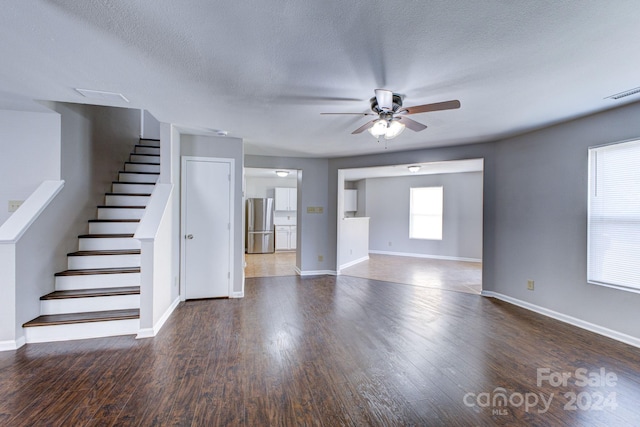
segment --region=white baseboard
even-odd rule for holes
[[[384,251],[373,250],[369,250],[369,253],[374,254],[409,257],[422,258],[434,259],[443,260],[460,261],[467,262],[482,262],[482,259],[459,257],[433,255],[413,253],[398,252]]]
[[[137,334],[136,339],[155,337],[166,321],[170,316],[180,302],[180,298],[178,296],[167,309],[160,319],[156,323],[153,328],[140,329]]]
[[[629,335],[592,323],[561,313],[524,301],[496,292],[483,290],[481,293],[482,296],[495,298],[546,316],[607,337],[630,345],[635,347],[640,348],[640,338]]]
[[[300,270],[296,265],[295,269],[296,273],[301,276],[306,276],[327,275],[337,275],[337,272],[332,270],[322,270],[308,271],[304,271]]]
[[[367,255],[365,256],[360,258],[349,262],[342,265],[338,267],[338,273],[343,269],[357,264],[364,261],[369,260],[369,256]]]
[[[0,341],[0,351],[5,351],[16,350],[26,344],[26,339],[23,335],[16,340],[14,340]]]
[[[243,298],[244,296],[244,291],[239,291],[241,292],[233,292],[230,296],[229,298]]]

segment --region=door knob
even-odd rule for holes
[[[190,240],[194,238],[195,237],[191,234],[189,234],[185,236],[186,238],[186,239]]]

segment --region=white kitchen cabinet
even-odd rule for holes
[[[275,211],[297,211],[297,188],[287,188],[275,187]]]
[[[357,211],[357,190],[353,189],[344,189],[344,212],[353,212]]]
[[[292,250],[296,249],[297,230],[295,225],[280,225],[275,227],[275,250]]]

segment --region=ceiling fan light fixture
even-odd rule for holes
[[[379,120],[378,120],[368,129],[371,134],[375,137],[379,137],[385,135],[387,131],[388,124],[386,120],[385,119],[381,119]]]
[[[405,125],[396,120],[393,120],[389,125],[386,131],[385,135],[385,139],[389,140],[394,138],[399,135],[404,131],[405,127]]]
[[[417,173],[421,168],[421,166],[419,165],[410,165],[412,166],[408,166],[408,168],[409,172],[413,173]]]
[[[278,177],[287,177],[289,175],[289,171],[283,170],[276,170],[275,172]]]

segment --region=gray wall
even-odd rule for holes
[[[44,180],[60,180],[60,116],[51,111],[46,112],[16,111],[0,110],[0,225],[6,221],[11,215],[8,211],[8,200],[26,200]],[[33,106],[43,110],[42,105]]]
[[[370,217],[369,250],[376,251],[423,255],[437,257],[471,259],[478,260],[482,259],[482,172],[471,172],[431,175],[366,179],[366,216]],[[444,201],[443,240],[409,239],[410,203],[410,187],[442,186]]]
[[[234,252],[233,256],[234,270],[234,280],[233,287],[234,293],[238,293],[243,292],[243,254],[244,250],[243,235],[243,200],[242,193],[243,171],[243,144],[241,139],[227,137],[205,136],[201,136],[182,134],[180,137],[180,156],[214,157],[234,159],[234,180],[235,188],[232,190],[234,195],[234,227],[233,232]],[[174,192],[180,189],[174,187]]]
[[[297,169],[299,181],[297,186],[298,190],[298,202],[297,221],[298,227],[296,257],[296,265],[303,273],[318,272],[331,272],[336,270],[336,232],[335,227],[336,205],[331,206],[328,196],[328,191],[333,192],[335,199],[335,187],[332,189],[327,187],[328,159],[259,156],[247,155],[245,159],[245,166],[249,167],[283,169]],[[323,214],[307,213],[307,207],[323,207]],[[333,229],[329,224],[333,217]],[[318,260],[320,255],[323,260]]]
[[[96,206],[104,203],[104,193],[111,190],[111,183],[115,180],[138,140],[140,132],[140,110],[132,109],[61,103],[46,103],[47,106],[61,115],[61,138],[62,142],[61,165],[61,179],[65,180],[65,187],[62,193],[62,197],[72,197],[67,202],[69,206],[68,216],[74,220],[69,223],[72,230],[68,236],[68,245],[72,248],[77,243],[76,236],[88,231],[87,219],[96,218]]]
[[[496,143],[495,182],[489,186],[496,202],[488,204],[486,213],[495,220],[494,271],[494,278],[488,284],[491,290],[636,337],[640,337],[640,324],[637,320],[640,295],[586,283],[588,146],[640,137],[640,103],[627,106]],[[526,280],[535,280],[535,291],[526,291]]]

